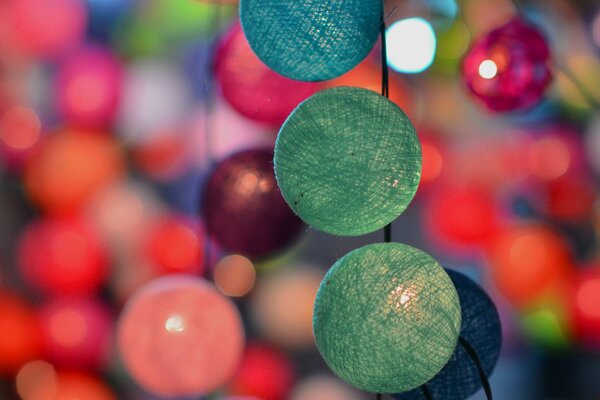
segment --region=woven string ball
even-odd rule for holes
[[[204,188],[202,203],[202,211],[207,232],[226,250],[255,259],[268,256],[283,249],[297,237],[303,225],[301,220],[295,216],[283,199],[276,183],[272,165],[273,151],[267,148],[245,150],[235,154],[220,162],[209,178]]]
[[[331,234],[346,236],[360,235],[378,230],[392,221],[406,209],[417,189],[421,172],[421,148],[413,126],[403,111],[389,100],[370,90],[350,87],[339,87],[320,92],[300,104],[282,126],[276,142],[274,162],[277,181],[285,199],[292,209],[306,222],[315,228]]]
[[[461,336],[472,346],[479,358],[487,377],[489,377],[498,361],[502,341],[500,319],[495,305],[483,289],[466,276],[456,271],[446,270],[456,288],[460,301],[462,316]],[[448,363],[431,381],[427,382],[427,386],[434,399],[455,400],[463,400],[468,398],[480,389],[482,385],[477,368],[463,346],[458,345]],[[399,400],[427,400],[419,388],[409,392],[393,396]]]
[[[313,327],[318,349],[333,372],[346,382],[365,391],[381,393],[395,393],[407,391],[422,385],[438,373],[449,360],[456,347],[461,325],[461,313],[459,300],[455,287],[445,271],[433,258],[419,250],[400,243],[370,244],[351,252],[336,262],[323,279],[315,302]]]
[[[265,64],[278,73],[293,79],[305,81],[320,81],[335,78],[355,67],[366,57],[373,47],[378,37],[382,7],[382,0],[303,0],[240,0],[240,18],[244,32],[252,49]]]

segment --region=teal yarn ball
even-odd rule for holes
[[[391,222],[404,211],[415,195],[421,176],[421,147],[414,128],[406,115],[397,105],[373,91],[351,87],[338,87],[319,92],[303,102],[293,111],[281,128],[275,146],[274,162],[276,179],[283,195],[290,208],[302,219],[314,228],[331,234],[343,236],[356,236],[376,231]]]
[[[461,328],[461,308],[456,290],[447,273],[433,258],[421,251],[404,244],[394,243],[368,245],[350,252],[336,262],[323,279],[314,306],[313,327],[318,349],[329,367],[344,381],[364,391],[379,393],[396,393],[411,390],[427,382],[439,372],[449,360],[455,349]]]
[[[350,70],[361,62],[371,51],[378,37],[382,12],[382,0],[240,0],[240,19],[245,34],[251,47],[258,57],[269,67],[280,74],[293,79],[304,81],[320,81],[335,78]]]

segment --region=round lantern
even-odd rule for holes
[[[241,114],[249,119],[279,128],[279,127],[298,104],[317,91],[320,87],[314,83],[295,81],[277,74],[261,62],[251,50],[239,24],[235,23],[220,44],[215,57],[215,74],[223,96],[232,107]]]
[[[234,154],[220,163],[209,178],[204,189],[202,204],[203,216],[208,233],[225,249],[246,256],[254,258],[264,257],[280,250],[289,244],[298,234],[302,225],[301,221],[294,215],[285,202],[276,184],[272,163],[272,151],[268,149],[253,149]]]
[[[101,287],[108,275],[108,257],[105,249],[96,233],[85,220],[78,218],[55,218],[40,220],[28,226],[20,240],[17,251],[19,263],[23,277],[34,287],[49,294],[71,295],[79,295],[88,293]]]
[[[362,390],[380,393],[396,393],[411,390],[425,383],[437,374],[448,361],[455,350],[461,327],[461,313],[458,295],[451,280],[441,266],[430,256],[409,246],[397,243],[368,245],[350,252],[335,263],[321,283],[315,304],[313,326],[318,349],[328,365],[343,380]]]
[[[538,103],[552,79],[552,74],[550,68],[550,50],[546,40],[539,30],[517,17],[506,24],[492,31],[474,43],[464,59],[462,69],[462,75],[468,90],[484,104],[490,111],[503,112],[527,109]]]
[[[74,298],[70,299],[52,299],[39,310],[38,315],[40,320],[44,353],[46,358],[57,366],[80,369],[82,368],[99,369],[105,366],[108,362],[112,338],[113,319],[110,312],[102,302],[93,299]]]
[[[274,162],[277,181],[284,197],[292,209],[308,224],[327,233],[346,236],[366,234],[384,227],[404,211],[416,193],[421,174],[421,148],[413,126],[402,110],[389,100],[369,90],[349,87],[337,87],[320,92],[299,105],[282,126],[276,142]]]
[[[382,4],[380,0],[349,0],[342,2],[331,0],[323,0],[316,3],[291,0],[241,0],[240,5],[240,18],[244,32],[252,49],[265,64],[278,73],[296,80],[309,81],[319,81],[334,78],[350,70],[362,61],[372,49],[378,37],[381,22]]]
[[[456,288],[460,301],[462,316],[462,321],[460,335],[474,349],[487,377],[491,375],[498,360],[502,341],[499,315],[494,304],[486,293],[476,284],[463,274],[450,270],[446,270]],[[426,383],[428,390],[434,399],[455,400],[465,400],[482,387],[478,369],[470,356],[462,345],[458,345],[449,361],[444,367],[433,379]],[[409,392],[396,395],[395,397],[400,400],[426,400],[420,388]]]
[[[242,355],[244,336],[240,316],[235,306],[206,281],[190,276],[178,275],[160,278],[141,288],[128,302],[120,318],[118,329],[118,348],[128,371],[144,389],[162,396],[194,396],[211,392],[226,383],[234,374]]]

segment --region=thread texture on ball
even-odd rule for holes
[[[422,159],[420,144],[413,126],[404,112],[389,100],[370,90],[350,87],[339,87],[320,92],[300,104],[282,126],[276,142],[274,162],[276,178],[284,198],[295,213],[308,224],[327,233],[345,236],[361,235],[380,229],[392,221],[404,211],[414,196],[420,180]]]
[[[461,315],[459,299],[451,280],[443,269],[433,258],[419,250],[399,243],[385,243],[368,245],[350,252],[335,263],[321,283],[315,304],[313,326],[318,349],[329,366],[341,379],[364,391],[383,393],[394,393],[407,391],[422,385],[438,373],[448,361],[456,347],[461,325]]]
[[[320,81],[335,78],[355,67],[365,58],[374,46],[379,33],[382,5],[380,0],[302,0],[241,0],[240,5],[240,18],[244,32],[252,49],[265,64],[278,73],[293,79],[305,81]]]

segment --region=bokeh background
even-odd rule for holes
[[[184,273],[205,277],[236,304],[243,318],[247,346],[237,373],[211,399],[235,395],[266,400],[343,400],[375,398],[351,389],[331,375],[315,348],[311,325],[313,300],[323,275],[337,258],[364,244],[383,241],[382,232],[353,238],[338,238],[309,229],[293,216],[278,194],[269,159],[279,126],[299,101],[324,88],[348,84],[381,90],[380,45],[359,67],[336,80],[319,83],[295,83],[270,72],[250,51],[237,20],[237,2],[210,3],[197,0],[7,0],[0,2],[0,399],[69,399],[83,400],[156,399],[136,385],[125,369],[115,342],[115,325],[124,305],[141,286],[160,276]],[[417,128],[423,151],[423,177],[415,200],[393,225],[393,239],[428,251],[446,267],[462,271],[481,284],[494,299],[502,319],[504,340],[501,359],[491,379],[496,400],[600,399],[600,210],[598,179],[600,159],[600,10],[596,1],[548,0],[511,2],[506,0],[386,0],[391,99],[403,108]],[[539,102],[523,111],[498,113],[469,93],[461,61],[474,41],[514,18],[516,13],[539,26],[553,55],[547,65],[553,77]]]

